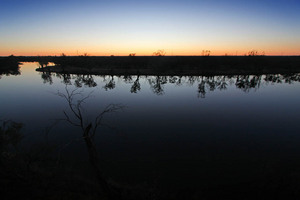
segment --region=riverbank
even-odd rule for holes
[[[179,57],[175,56],[159,56],[137,57],[83,57],[85,56],[71,57],[66,56],[64,57],[60,57],[48,58],[49,62],[53,62],[56,66],[48,66],[44,67],[41,63],[41,67],[36,70],[39,71],[43,71],[60,73],[81,74],[110,75],[108,74],[121,75],[184,75],[225,75],[248,74],[266,74],[275,73],[277,74],[296,73],[300,72],[300,57],[298,56],[283,57],[265,56],[213,56],[209,57],[201,56],[183,56]]]

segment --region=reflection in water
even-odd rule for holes
[[[106,76],[103,77],[103,82],[105,82],[106,83],[104,87],[105,90],[108,91],[106,90],[111,90],[115,88],[115,85],[114,76],[108,77],[108,79],[107,81]]]
[[[8,70],[0,71],[0,80],[2,78],[2,74],[3,75],[9,76],[12,75],[16,76],[21,74],[19,70],[20,69],[12,69],[14,70],[9,69]]]
[[[168,77],[166,76],[158,76],[154,77],[150,77],[146,79],[148,79],[148,82],[153,92],[158,95],[163,95],[164,93],[164,86],[167,82],[168,84]]]
[[[90,87],[96,87],[97,85],[97,84],[94,80],[93,76],[91,75],[77,75],[76,79],[74,84],[75,84],[76,87],[82,87],[84,85]]]
[[[212,92],[216,90],[222,91],[227,89],[228,86],[235,85],[235,87],[247,93],[251,90],[258,90],[262,85],[286,83],[291,84],[294,82],[300,82],[300,73],[290,74],[276,74],[254,75],[230,75],[208,76],[154,76],[132,75],[117,76],[113,75],[95,75],[65,74],[46,72],[40,72],[41,76],[45,83],[53,84],[51,76],[54,75],[61,79],[64,84],[71,85],[73,84],[77,87],[87,86],[88,87],[96,87],[97,85],[95,77],[101,82],[106,83],[103,87],[106,91],[113,90],[116,86],[116,82],[123,84],[130,84],[131,86],[130,93],[136,93],[142,90],[140,81],[145,79],[152,91],[152,92],[158,95],[163,95],[165,92],[164,86],[168,84],[179,86],[183,85],[190,86],[198,85],[198,97],[205,98],[206,94],[208,91]]]
[[[49,83],[51,86],[53,84],[53,80],[51,74],[52,73],[46,72],[41,72],[41,77],[43,80],[43,82],[44,84]]]
[[[136,93],[141,90],[141,86],[139,80],[140,76],[137,76],[137,77],[132,86],[131,87],[130,93],[131,92],[132,93]]]
[[[34,143],[26,147],[21,145],[24,136],[21,132],[23,124],[12,121],[0,121],[0,176],[1,180],[0,187],[0,191],[4,190],[0,195],[12,195],[12,199],[19,197],[20,194],[13,194],[11,188],[16,186],[18,193],[23,190],[24,185],[29,184],[29,188],[26,188],[31,195],[31,198],[43,199],[44,195],[50,199],[65,198],[69,195],[80,195],[86,193],[92,192],[92,194],[86,194],[85,198],[90,196],[96,199],[117,199],[121,194],[110,186],[103,174],[98,156],[97,148],[93,142],[99,127],[104,125],[103,118],[110,113],[112,113],[124,108],[124,106],[115,104],[110,104],[103,110],[92,120],[89,115],[85,115],[83,105],[90,95],[84,97],[82,91],[78,91],[78,88],[73,90],[68,89],[68,84],[66,84],[65,93],[57,91],[56,95],[65,99],[68,111],[63,111],[65,118],[56,120],[52,127],[46,129],[45,142],[41,143]],[[95,178],[95,184],[93,178],[86,176],[86,172],[81,172],[85,169],[81,166],[77,169],[81,170],[76,172],[76,177],[69,171],[64,170],[72,168],[71,163],[61,160],[61,150],[57,145],[49,146],[48,136],[51,129],[55,129],[55,126],[61,121],[65,121],[76,127],[81,129],[82,138],[85,143],[88,156],[89,163],[93,171],[92,174]],[[81,184],[91,187],[87,192],[85,186],[76,189],[76,192],[71,191]],[[68,181],[73,182],[63,187],[59,184],[67,184]],[[71,141],[62,146],[66,146],[73,142]],[[57,189],[64,190],[64,192],[56,191]],[[49,76],[46,80],[52,80]]]
[[[299,156],[300,152],[299,117],[300,109],[299,74],[290,74],[280,73],[253,75],[208,75],[204,76],[168,75],[118,75],[111,73],[104,75],[57,73],[50,72],[47,68],[38,73],[32,70],[36,63],[22,65],[23,74],[17,78],[10,77],[0,80],[1,117],[9,118],[25,124],[18,130],[21,135],[16,134],[14,124],[0,125],[0,137],[1,152],[0,156],[1,194],[6,191],[13,195],[15,188],[21,188],[21,194],[32,193],[38,196],[34,199],[69,199],[74,196],[80,199],[101,199],[99,183],[95,171],[90,166],[94,154],[98,153],[100,166],[113,194],[121,195],[119,199],[259,199],[266,197],[286,199],[290,194],[299,197],[300,163]],[[113,125],[116,131],[104,126],[99,127],[99,134],[93,134],[95,119],[109,103],[121,103],[129,107],[122,112],[118,112],[114,115],[107,115],[102,123]],[[54,119],[62,119],[73,123],[57,123],[45,138],[43,130]],[[65,100],[53,94],[59,91],[66,95],[72,93],[74,88],[74,93],[83,92],[71,101]],[[86,104],[81,108],[77,103],[93,91],[93,98],[86,99]],[[200,101],[195,98],[196,94],[200,98],[210,97]],[[64,91],[65,87],[73,89]]]

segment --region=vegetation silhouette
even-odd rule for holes
[[[0,80],[3,74],[7,76],[12,75],[19,75],[21,74],[19,68],[20,70],[19,64],[20,64],[18,60],[15,56],[12,55],[8,57],[0,57]]]
[[[151,78],[153,77],[148,78],[148,80],[151,90],[152,88],[153,93],[157,94],[158,95],[162,95],[164,94],[164,90],[163,85],[167,83],[167,77],[165,76],[158,76]]]
[[[164,87],[166,84],[179,86],[182,85],[193,86],[194,84],[198,84],[198,97],[205,98],[208,91],[212,92],[216,90],[225,91],[229,85],[235,85],[236,88],[241,90],[246,93],[250,92],[252,90],[257,91],[262,85],[266,85],[275,83],[279,84],[284,83],[292,84],[295,82],[300,82],[300,73],[282,74],[268,74],[246,75],[213,75],[191,76],[167,76],[159,75],[155,76],[135,75],[115,75],[103,76],[83,74],[65,74],[55,73],[57,77],[61,79],[64,84],[70,85],[74,85],[79,88],[84,85],[88,87],[96,87],[99,83],[95,82],[95,78],[98,80],[102,78],[101,82],[105,83],[103,87],[106,91],[116,89],[116,82],[124,82],[124,84],[131,84],[130,91],[132,93],[138,93],[142,88],[140,83],[140,79],[146,80],[152,91],[154,94],[161,95],[165,94]],[[51,73],[41,72],[41,76],[45,83],[53,84],[52,83]],[[132,77],[136,77],[135,81]]]
[[[70,56],[48,57],[43,58],[55,64],[55,66],[49,66],[42,68],[38,68],[37,71],[43,71],[47,70],[53,72],[75,74],[82,74],[105,75],[109,74],[118,75],[124,75],[128,74],[133,75],[201,75],[225,75],[248,74],[273,74],[277,73],[281,74],[294,73],[300,72],[300,57],[296,56],[245,56],[211,56],[207,59],[208,54],[205,56],[134,56],[134,59],[130,56],[99,57],[87,56]],[[17,59],[27,61],[34,60],[38,61],[42,58],[35,57],[22,58],[20,57]]]
[[[141,86],[139,80],[140,76],[138,75],[136,79],[132,85],[131,88],[130,92],[132,93],[136,93],[141,90]]]
[[[67,84],[65,88],[66,93],[57,92],[57,95],[65,99],[68,105],[70,112],[63,111],[65,118],[61,120],[66,121],[72,125],[80,128],[82,132],[82,136],[85,142],[88,151],[89,161],[94,171],[101,189],[105,195],[109,199],[113,198],[113,194],[109,185],[104,177],[103,173],[100,166],[97,150],[93,140],[94,140],[95,135],[99,126],[103,125],[102,119],[106,114],[118,111],[124,108],[124,106],[116,104],[110,104],[101,112],[96,116],[94,120],[87,120],[87,117],[83,115],[82,109],[83,109],[82,105],[89,97],[90,99],[90,94],[86,96],[79,99],[76,99],[77,96],[82,96],[82,93],[76,89],[69,91]]]
[[[107,82],[103,88],[107,91],[107,90],[111,90],[115,88],[115,85],[114,76],[111,76],[111,80],[110,78],[108,82]]]
[[[53,81],[51,72],[48,72],[44,71],[42,72],[41,73],[41,77],[42,79],[44,84],[49,83],[51,86],[53,83]]]
[[[248,92],[258,89],[265,84],[282,83],[292,84],[300,81],[299,73],[275,74],[256,74],[220,75],[212,74],[193,76],[188,76],[183,74],[171,75],[165,75],[158,73],[158,75],[151,76],[139,75],[119,75],[99,76],[109,83],[107,89],[114,89],[116,86],[115,82],[122,81],[130,86],[130,92],[135,93],[141,90],[140,80],[146,79],[151,89],[155,94],[162,95],[167,92],[164,88],[166,84],[181,85],[198,86],[198,93],[199,97],[205,98],[208,92],[219,90],[225,91],[229,86],[233,86],[244,92]],[[228,199],[241,199],[246,197],[251,199],[267,197],[280,198],[292,195],[297,198],[299,195],[298,170],[293,170],[289,171],[289,165],[278,170],[282,165],[277,166],[276,164],[260,163],[263,167],[259,168],[257,173],[261,178],[252,182],[242,183],[238,185],[230,185],[225,187],[221,184],[216,186],[207,184],[198,192],[185,187],[182,191],[160,193],[153,197],[143,197],[146,199],[189,199],[195,198],[212,199],[221,199],[226,197]],[[1,152],[1,168],[3,162],[10,173],[16,165],[18,170],[8,174],[5,170],[1,171],[1,177],[7,177],[11,180],[18,180],[28,171],[20,173],[20,170],[29,163],[29,171],[34,174],[27,177],[35,176],[31,183],[37,185],[42,183],[50,177],[44,172],[36,171],[36,159],[40,162],[47,157],[35,158],[31,155],[29,160],[17,158],[18,153],[11,153],[17,151],[18,143],[22,140],[22,136],[15,134],[7,136],[9,132],[14,133],[19,133],[21,126],[7,123],[0,128],[0,133],[5,136],[0,138],[4,148],[0,147],[4,153]],[[62,120],[67,121],[72,125],[80,128],[91,159],[91,165],[96,173],[101,175],[101,166],[98,166],[97,151],[93,139],[93,132],[97,120],[92,122],[88,121],[82,126],[80,121],[84,121],[85,117],[79,117],[75,116],[81,111],[84,99],[89,97],[79,95],[78,99],[73,96],[79,90],[75,90],[73,95],[71,95],[72,91],[61,93],[63,98],[67,97],[67,102],[71,102],[72,106],[67,105],[69,109]],[[93,80],[94,84],[86,84],[87,87],[97,87],[97,75],[87,74],[71,74],[66,71],[62,74],[49,71],[41,71],[41,73],[47,73],[51,77],[56,76],[60,78],[64,84],[79,87],[85,85],[85,80]],[[104,180],[108,186],[108,193],[113,193],[112,196],[117,192]],[[80,190],[85,185],[81,183],[75,189]],[[23,184],[19,186],[24,188],[24,194],[27,188]],[[205,183],[205,177],[203,180],[198,180]],[[51,80],[45,76],[45,80]],[[51,81],[45,82],[51,84]],[[144,198],[135,198],[139,200]],[[74,113],[71,108],[76,111]],[[19,163],[27,163],[22,165]],[[213,181],[218,183],[216,179]],[[90,193],[85,191],[87,195]],[[53,184],[53,182],[48,183]]]
[[[210,50],[203,50],[201,54],[202,56],[206,56],[206,57],[210,56],[211,52]]]
[[[129,57],[133,57],[136,56],[136,53],[131,53],[130,52]]]
[[[2,121],[0,125],[0,178],[1,176],[0,188],[1,196],[5,199],[14,199],[18,198],[29,199],[68,199],[72,198],[81,199],[107,199],[96,185],[92,184],[90,180],[86,181],[81,180],[79,174],[71,178],[66,176],[71,176],[71,167],[64,162],[66,169],[62,168],[57,168],[57,160],[48,155],[54,148],[45,144],[39,146],[32,150],[25,152],[20,145],[24,137],[21,132],[23,124],[10,121]],[[172,189],[166,190],[147,188],[141,190],[142,186],[138,187],[132,187],[107,183],[111,194],[111,199],[138,200],[155,199],[161,200],[168,199],[257,199],[278,198],[298,199],[299,193],[299,161],[292,162],[287,158],[288,163],[283,163],[284,161],[265,160],[258,158],[255,166],[249,166],[249,169],[254,167],[257,170],[250,182],[235,182],[234,178],[235,172],[231,172],[233,176],[233,181],[225,184],[220,181],[219,174],[223,175],[226,167],[232,168],[234,166],[240,171],[238,163],[243,163],[243,161],[234,161],[216,169],[210,169],[204,168],[220,163],[219,160],[223,160],[226,158],[209,158],[206,160],[201,160],[201,165],[199,170],[215,171],[217,179],[211,180],[207,180],[205,175],[199,179],[200,186],[190,188],[182,186],[182,188],[176,190]],[[63,120],[82,129],[83,139],[90,148],[88,151],[93,168],[100,167],[94,163],[98,154],[93,139],[93,131],[96,127],[88,122],[83,126],[81,126],[80,118],[75,117],[72,110],[65,114],[66,116]],[[73,103],[73,109],[77,109],[78,103],[74,96]],[[79,101],[89,97],[87,96],[83,97],[80,96]],[[66,92],[61,96],[65,99],[64,94],[68,98]],[[242,172],[247,176],[249,171]],[[73,91],[69,91],[70,96]],[[250,156],[250,160],[255,159]],[[242,156],[248,156],[243,153]],[[75,90],[74,94],[79,91]],[[227,162],[231,162],[230,158]],[[172,174],[176,176],[179,174]]]
[[[165,56],[166,54],[165,50],[158,50],[155,52],[153,52],[153,56]]]
[[[267,74],[282,73],[295,73],[300,72],[300,56],[263,56],[264,52],[260,53],[255,50],[248,52],[248,56],[210,56],[210,50],[204,51],[204,56],[161,56],[166,54],[163,50],[155,52],[155,56],[134,56],[134,60],[131,56],[88,56],[87,54],[79,56],[68,56],[64,54],[60,56],[35,56],[26,56],[10,56],[14,59],[13,65],[17,67],[17,63],[22,62],[40,62],[40,66],[44,66],[36,71],[50,70],[52,72],[66,73],[93,74],[103,75],[110,74],[118,75],[131,74],[136,74],[151,75],[155,74],[166,75],[203,75],[210,74],[215,75],[254,74],[262,73]],[[2,69],[6,68],[3,63],[6,63],[7,60],[13,60],[9,57],[0,57],[0,65]],[[55,66],[47,66],[47,62],[55,63]],[[205,58],[209,55],[210,59]]]
[[[261,52],[260,54],[257,50],[252,50],[248,52],[248,56],[265,56],[265,52]]]
[[[47,58],[45,57],[40,57],[38,63],[39,63],[39,67],[43,69],[43,68],[48,66],[49,62]]]

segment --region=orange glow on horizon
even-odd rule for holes
[[[7,56],[11,55],[18,56],[59,56],[63,53],[68,56],[78,56],[86,54],[89,56],[112,56],[110,55],[119,56],[127,56],[131,53],[136,53],[136,56],[152,56],[154,52],[158,50],[157,48],[157,50],[149,51],[110,51],[106,52],[88,51],[81,52],[73,51],[49,52],[45,51],[39,52],[17,51],[9,52],[0,51],[0,56]],[[249,51],[255,50],[258,51],[258,55],[275,56],[300,56],[300,51],[274,51],[270,52],[266,51],[262,51],[255,49],[246,50],[242,51],[243,50],[229,51],[224,51],[218,50],[220,51],[216,51],[209,49],[204,49],[206,50],[210,50],[211,51],[210,55],[213,56],[225,56],[223,55],[232,56],[242,56],[247,55]],[[161,49],[166,51],[166,56],[200,56],[202,55],[202,51],[175,51],[163,49]]]

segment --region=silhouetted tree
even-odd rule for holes
[[[210,50],[203,50],[201,54],[203,56],[210,56],[211,52]]]
[[[260,53],[256,50],[252,50],[248,52],[248,56],[264,56],[265,54],[265,52],[264,51]]]
[[[1,75],[4,74],[7,76],[12,75],[19,75],[21,74],[19,68],[19,64],[20,64],[18,60],[15,56],[12,55],[8,57],[0,57],[0,77],[1,79]]]
[[[156,56],[165,56],[166,54],[165,50],[158,50],[155,52],[153,52],[153,55]]]
[[[77,89],[70,91],[68,89],[66,85],[65,91],[66,90],[65,94],[58,91],[57,95],[63,98],[67,101],[70,112],[63,111],[65,118],[61,119],[68,122],[72,125],[78,127],[82,130],[82,135],[86,145],[88,152],[89,157],[89,161],[96,175],[96,177],[104,193],[110,197],[111,197],[111,193],[110,188],[108,184],[103,175],[101,168],[100,169],[98,154],[95,146],[93,140],[98,128],[98,127],[102,125],[102,121],[104,116],[109,113],[115,112],[123,108],[123,106],[116,104],[110,104],[91,121],[86,118],[83,114],[82,109],[82,104],[86,102],[84,101],[89,98],[90,94],[77,100],[76,104],[74,102],[77,96],[82,96],[82,93],[77,91]]]
[[[257,56],[258,55],[258,51],[254,50],[248,52],[248,56]]]
[[[43,68],[47,66],[49,62],[46,60],[41,60],[37,63],[39,63],[39,67],[42,68]]]

